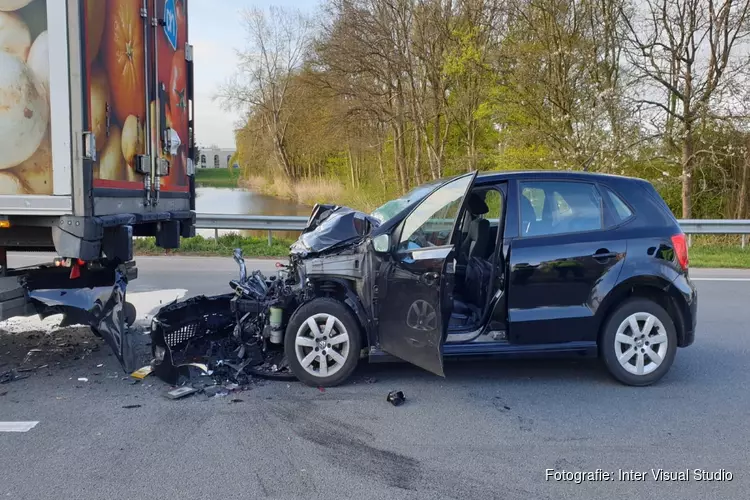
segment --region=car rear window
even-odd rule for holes
[[[615,221],[617,223],[623,222],[633,216],[633,212],[623,200],[609,188],[603,187],[616,212],[614,215]]]
[[[520,215],[521,231],[521,236],[545,236],[559,234],[593,231],[603,229],[603,222],[602,199],[595,185],[586,182],[560,181],[526,181],[521,183]]]

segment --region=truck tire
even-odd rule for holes
[[[669,370],[674,360],[677,347],[676,329],[673,320],[663,308],[651,300],[640,298],[633,298],[621,304],[607,320],[599,340],[599,351],[606,367],[612,376],[623,384],[634,386],[648,386],[660,380]]]
[[[318,298],[301,306],[292,316],[287,326],[284,343],[287,357],[291,370],[298,379],[309,386],[318,387],[331,387],[341,384],[351,375],[359,362],[362,336],[360,326],[347,306],[340,301],[330,298]]]

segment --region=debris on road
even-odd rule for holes
[[[24,379],[30,377],[27,375],[19,376],[15,370],[8,370],[0,375],[0,384],[4,384]]]
[[[176,389],[167,392],[167,397],[170,399],[180,399],[187,396],[198,392],[198,389],[188,386],[183,386]]]
[[[147,365],[135,371],[130,375],[133,379],[141,380],[145,378],[150,374],[152,373],[153,369],[152,365]]]
[[[84,377],[79,377],[77,380],[80,382],[88,382],[88,378]]]
[[[233,288],[242,292],[213,296],[199,296],[165,306],[153,317],[151,329],[152,369],[157,377],[172,385],[185,385],[201,377],[211,377],[218,389],[206,387],[202,391],[210,397],[220,396],[227,392],[250,385],[256,377],[281,380],[290,380],[294,379],[280,344],[276,342],[270,324],[270,309],[291,292],[282,290],[283,284],[281,280],[267,280],[257,272],[239,282],[232,281]],[[191,368],[197,368],[201,373],[192,373]]]
[[[404,403],[406,399],[402,391],[391,391],[388,395],[386,400],[394,406],[399,406]]]
[[[140,408],[143,406],[139,404],[133,404],[131,405],[125,405],[121,407],[124,409],[133,409]]]

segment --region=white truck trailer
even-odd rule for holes
[[[133,257],[133,236],[154,236],[160,248],[178,248],[181,237],[194,236],[195,208],[192,89],[192,49],[188,42],[188,0],[0,0],[0,269],[0,319],[35,313],[44,316],[63,312],[69,323],[85,323],[108,341],[126,370],[134,368],[127,326],[135,319],[135,311],[125,300],[127,282],[138,276]],[[21,269],[7,268],[7,251],[54,250],[59,256],[53,263]]]

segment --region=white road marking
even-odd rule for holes
[[[726,282],[750,282],[750,278],[723,278],[698,277],[690,279],[693,281],[705,281]]]
[[[27,432],[35,427],[39,422],[37,421],[31,421],[25,422],[19,421],[17,422],[0,422],[0,432]]]
[[[126,295],[126,300],[135,306],[138,320],[145,320],[149,319],[150,313],[154,312],[161,307],[184,297],[187,293],[187,289],[167,289],[147,292],[128,292]]]

